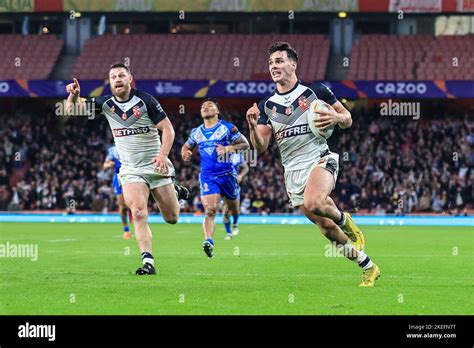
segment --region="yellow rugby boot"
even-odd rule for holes
[[[362,278],[362,283],[359,284],[360,287],[374,287],[375,283],[375,281],[379,278],[381,273],[379,267],[374,263],[372,267],[367,269],[363,271]]]
[[[345,224],[341,226],[340,226],[343,232],[348,236],[352,243],[355,248],[359,251],[364,250],[365,246],[365,238],[361,230],[357,227],[352,218],[350,214],[346,212],[344,212],[345,218]]]

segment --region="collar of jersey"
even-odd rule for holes
[[[203,122],[202,126],[202,129],[205,131],[209,131],[215,129],[217,126],[221,124],[221,120],[219,118],[219,120],[216,124],[216,125],[210,128],[206,128]]]
[[[126,103],[130,101],[134,96],[136,91],[136,89],[132,88],[131,87],[129,98],[125,101],[118,101],[115,96],[115,94],[113,97],[114,101],[118,103]]]
[[[279,93],[277,89],[275,89],[276,94],[281,95],[286,95],[292,92],[299,86],[300,82],[300,80],[297,80],[296,84],[295,85],[292,89],[288,91],[283,93]]]

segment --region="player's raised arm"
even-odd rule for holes
[[[250,140],[254,148],[260,153],[264,152],[268,147],[272,134],[271,129],[265,125],[258,124],[258,120],[260,115],[260,110],[255,102],[252,107],[247,111],[246,116],[250,131]]]
[[[78,102],[80,95],[80,86],[78,80],[75,78],[73,78],[73,83],[67,84],[66,89],[67,93],[69,93],[68,97],[66,101],[66,114],[70,115],[74,105]]]

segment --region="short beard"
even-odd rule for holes
[[[219,114],[214,114],[216,115],[210,115],[202,116],[203,119],[207,119],[207,120],[215,118],[217,118]]]
[[[127,88],[123,87],[123,92],[122,92],[119,94],[115,92],[114,95],[116,97],[123,99],[125,96],[130,90],[130,88]]]

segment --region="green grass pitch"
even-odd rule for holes
[[[0,257],[0,314],[115,314],[178,314],[218,315],[223,314],[311,314],[334,315],[359,314],[473,314],[473,263],[474,233],[470,227],[438,227],[362,226],[367,240],[366,251],[381,268],[382,275],[374,288],[358,288],[362,273],[356,265],[342,257],[328,257],[327,241],[312,225],[240,225],[240,236],[225,242],[222,223],[216,227],[216,257],[209,260],[201,250],[202,234],[200,225],[177,224],[173,226],[160,224],[151,225],[154,236],[154,252],[158,275],[141,277],[132,274],[141,263],[135,240],[123,240],[120,224],[14,223],[0,223],[0,244],[38,244],[38,259]]]

